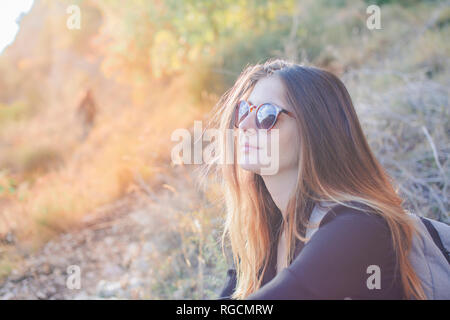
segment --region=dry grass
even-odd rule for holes
[[[18,144],[19,153],[12,148],[10,156],[17,165],[16,170],[21,174],[12,174],[7,171],[2,171],[1,187],[11,192],[4,192],[0,195],[2,202],[2,214],[0,218],[0,233],[4,236],[12,229],[21,240],[27,240],[31,243],[39,243],[47,241],[52,234],[68,230],[77,224],[84,215],[99,206],[117,198],[139,185],[139,180],[157,184],[157,175],[164,174],[161,170],[161,164],[168,163],[171,145],[170,134],[174,129],[192,126],[193,119],[201,119],[198,110],[184,100],[183,83],[181,79],[167,89],[155,88],[155,94],[150,94],[151,104],[124,107],[121,113],[117,115],[104,112],[98,120],[98,124],[86,141],[79,143],[76,139],[76,132],[60,130],[58,140],[67,143],[53,144],[57,150],[45,146],[50,139],[46,137],[36,145],[31,138],[34,133],[35,123],[41,123],[40,130],[45,132],[50,130],[41,125],[49,122],[53,127],[56,122],[67,123],[71,121],[70,114],[60,120],[61,114],[55,112],[55,119],[45,122],[39,117],[31,120],[29,131],[19,132],[21,126],[7,128],[2,133],[7,142],[20,134],[24,136]],[[53,162],[59,166],[50,166]],[[15,186],[13,191],[9,184]]]
[[[168,84],[161,81],[144,85],[122,83],[119,91],[130,93],[123,98],[110,87],[99,87],[98,103],[101,109],[94,128],[84,143],[78,140],[80,127],[74,116],[76,100],[70,90],[63,91],[62,98],[34,114],[28,105],[17,102],[19,107],[11,111],[0,107],[0,188],[0,237],[9,249],[12,243],[26,251],[37,249],[55,235],[75,228],[97,208],[138,189],[156,200],[161,232],[156,260],[162,262],[154,267],[157,273],[152,290],[155,298],[214,298],[218,287],[222,284],[227,265],[222,256],[218,241],[221,231],[222,206],[214,200],[221,194],[214,184],[206,194],[187,186],[188,176],[181,175],[167,183],[167,177],[176,175],[178,171],[170,166],[171,134],[175,128],[190,128],[195,120],[204,120],[202,110],[208,110],[216,96],[201,106],[188,98],[190,76],[181,76]],[[369,34],[363,29],[349,35],[345,21],[357,25],[364,20],[362,1],[345,14],[321,18],[328,24],[319,38],[299,34],[298,50],[304,45],[318,50],[317,62],[339,73],[349,89],[368,140],[377,157],[395,180],[408,208],[419,214],[449,222],[450,203],[448,197],[450,140],[449,89],[449,29],[445,11],[437,14],[426,5],[407,10],[397,6],[383,7],[384,31]],[[5,251],[0,251],[0,278],[9,273],[17,261]],[[305,22],[315,26],[322,21],[311,18]],[[316,14],[337,9],[318,7]],[[335,45],[325,46],[334,39]]]

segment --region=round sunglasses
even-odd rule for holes
[[[234,113],[234,125],[237,129],[240,123],[254,110],[256,109],[256,115],[255,119],[257,128],[260,129],[270,130],[275,124],[278,118],[281,113],[285,113],[289,116],[295,118],[295,117],[291,112],[271,103],[264,103],[257,106],[254,105],[248,101],[244,100],[240,100],[236,106]]]

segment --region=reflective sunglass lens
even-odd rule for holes
[[[236,127],[238,126],[247,115],[249,111],[249,106],[247,102],[245,101],[241,101],[238,106],[237,109],[235,123]]]
[[[275,107],[274,106],[269,104],[265,104],[259,108],[258,112],[256,116],[257,124],[258,128],[262,129],[266,129],[266,130],[272,127],[276,120],[277,115],[277,111]]]

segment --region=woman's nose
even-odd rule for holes
[[[256,110],[253,110],[249,112],[249,113],[239,125],[239,128],[243,130],[245,132],[249,130],[250,129],[257,130],[255,118],[256,116]]]

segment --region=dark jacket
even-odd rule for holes
[[[359,210],[338,205],[329,210],[322,220],[318,229],[305,246],[301,241],[297,240],[294,258],[291,264],[276,275],[277,241],[273,241],[268,269],[264,275],[261,287],[255,292],[248,296],[247,299],[295,300],[306,299],[403,299],[403,293],[400,276],[396,263],[395,253],[392,244],[390,231],[384,218],[372,212],[365,213]],[[227,279],[218,299],[224,300],[230,298],[236,287],[236,271],[233,267],[227,270]],[[277,219],[272,223],[280,223],[281,215]],[[357,207],[364,207],[358,203]],[[380,279],[378,283],[376,276]]]

